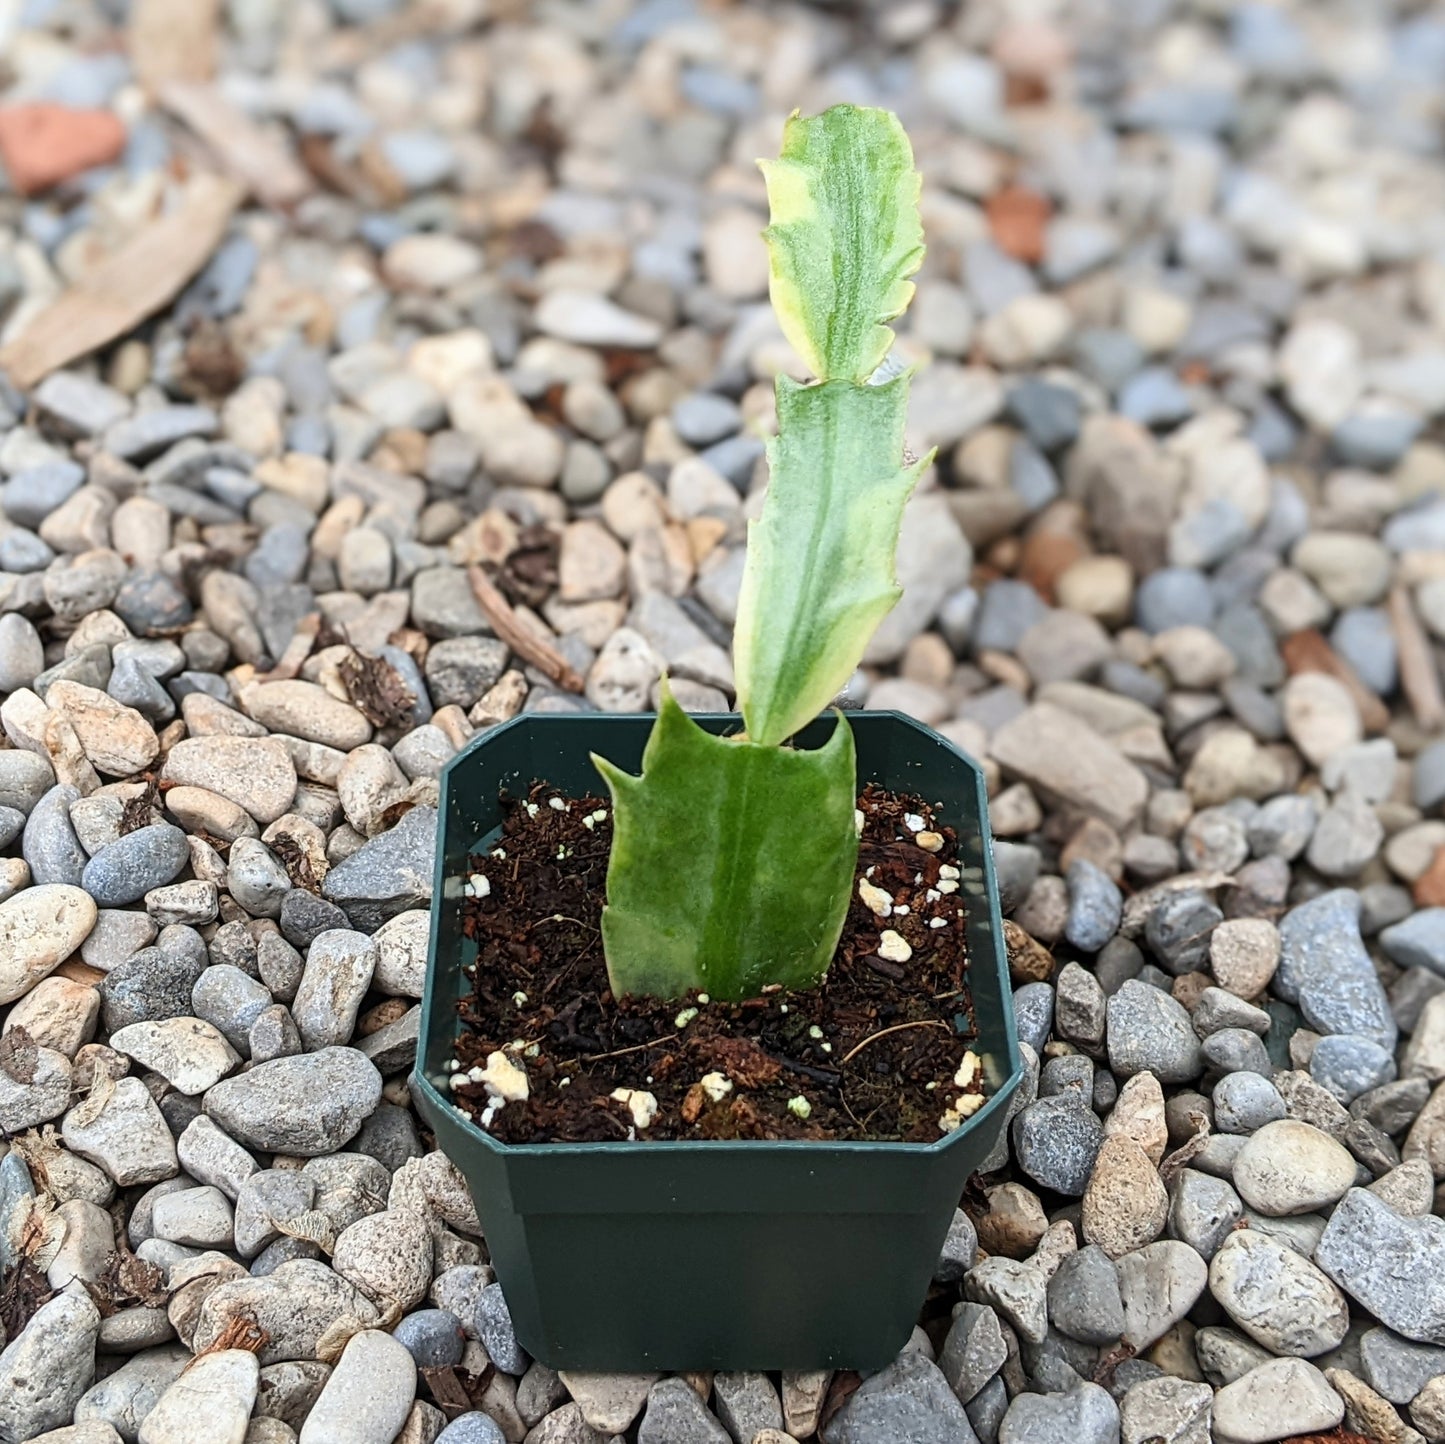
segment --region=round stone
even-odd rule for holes
[[[1075,1198],[1085,1192],[1103,1140],[1103,1126],[1094,1111],[1071,1092],[1033,1102],[1013,1120],[1013,1142],[1019,1165],[1037,1184]]]
[[[1126,1077],[1141,1071],[1152,1072],[1161,1083],[1184,1083],[1198,1077],[1202,1066],[1199,1042],[1188,1013],[1174,997],[1136,978],[1125,982],[1107,1002],[1107,1043],[1110,1066],[1116,1075]]]
[[[53,884],[28,888],[0,904],[0,1004],[9,1003],[20,997],[78,949],[95,925],[98,910],[94,901],[82,888],[63,884]]]
[[[1345,1296],[1317,1267],[1290,1247],[1262,1233],[1247,1229],[1233,1232],[1212,1258],[1209,1275],[1210,1291],[1238,1326],[1277,1356],[1314,1357],[1340,1345],[1349,1325],[1349,1310]]]
[[[1339,1200],[1355,1183],[1356,1165],[1348,1150],[1320,1129],[1292,1118],[1268,1123],[1248,1140],[1235,1161],[1233,1180],[1243,1200],[1263,1214],[1275,1217],[1314,1212]]]
[[[408,1349],[419,1368],[454,1366],[461,1361],[465,1343],[465,1334],[457,1317],[445,1308],[421,1309],[404,1316],[393,1331],[393,1335]]]
[[[337,1237],[331,1263],[337,1272],[383,1307],[391,1303],[404,1310],[415,1306],[425,1295],[432,1276],[432,1240],[427,1219],[416,1211],[398,1208],[373,1214],[350,1225]]]
[[[275,1059],[218,1083],[205,1094],[205,1113],[241,1144],[264,1151],[310,1157],[333,1152],[355,1136],[380,1099],[382,1077],[362,1053],[349,1048],[327,1047],[315,1053]]]
[[[139,901],[145,894],[174,880],[189,862],[190,856],[186,834],[170,823],[156,823],[125,834],[95,854],[85,868],[80,883],[101,907],[119,907]]]

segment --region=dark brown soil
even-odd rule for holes
[[[855,891],[834,961],[819,988],[794,992],[778,989],[740,1003],[611,996],[599,928],[611,836],[610,801],[596,797],[569,799],[538,783],[524,802],[511,803],[498,847],[471,860],[471,874],[487,879],[486,896],[463,901],[463,931],[479,945],[473,993],[459,1004],[458,1077],[502,1048],[528,1072],[529,1097],[496,1109],[483,1126],[508,1143],[650,1139],[841,1139],[927,1143],[944,1136],[939,1121],[960,1096],[980,1093],[980,1079],[954,1083],[974,1035],[961,897],[947,875],[957,867],[957,838],[950,828],[935,828],[932,809],[921,799],[868,788],[858,802],[864,818],[857,875],[892,895],[894,911],[886,920],[873,914]],[[638,1131],[630,1108],[609,1096],[617,1089],[646,1090],[659,1105],[652,1125]],[[484,1083],[453,1084],[453,1100],[479,1123],[490,1101]],[[887,928],[899,933],[913,950],[906,963],[879,957],[880,935]],[[733,1085],[722,1097],[711,1097],[700,1080],[717,1072]],[[936,852],[918,846],[918,819],[944,839]],[[608,817],[588,828],[583,821],[600,808]]]

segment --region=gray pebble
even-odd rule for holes
[[[659,1380],[649,1392],[647,1406],[638,1428],[638,1444],[732,1444],[732,1438],[718,1420],[709,1412],[697,1393],[685,1379],[675,1376]]]
[[[488,1415],[480,1411],[472,1411],[456,1417],[437,1436],[433,1444],[507,1444],[507,1436],[499,1425]]]
[[[1432,907],[1421,909],[1402,921],[1385,929],[1380,935],[1380,943],[1388,957],[1403,968],[1423,967],[1445,976],[1445,908]]]
[[[1184,1168],[1179,1174],[1172,1187],[1168,1226],[1171,1236],[1187,1244],[1207,1260],[1211,1259],[1244,1216],[1244,1205],[1228,1181],[1193,1168]]]
[[[81,883],[101,907],[119,907],[139,901],[150,891],[174,880],[190,861],[186,834],[170,823],[156,823],[127,833],[95,854],[85,866]]]
[[[1145,936],[1151,950],[1173,974],[1179,975],[1200,969],[1208,955],[1213,930],[1223,919],[1223,914],[1204,892],[1186,890],[1167,893],[1148,914],[1145,927]]]
[[[1095,1067],[1091,1059],[1082,1054],[1071,1053],[1051,1058],[1044,1065],[1039,1080],[1039,1097],[1051,1097],[1070,1091],[1086,1099],[1093,1097]]]
[[[1111,877],[1094,863],[1081,857],[1070,865],[1067,879],[1070,898],[1068,920],[1064,935],[1072,945],[1084,952],[1097,953],[1117,930],[1122,911],[1123,902],[1121,893]]]
[[[973,643],[977,650],[1013,651],[1026,633],[1047,615],[1048,609],[1034,588],[1023,582],[1002,579],[990,583],[983,591],[973,630]]]
[[[1152,573],[1139,584],[1135,594],[1135,618],[1138,625],[1152,635],[1185,625],[1208,627],[1214,619],[1216,604],[1207,579],[1203,573],[1191,568],[1166,567]]]
[[[281,933],[285,941],[297,948],[307,948],[316,937],[329,929],[350,927],[349,917],[341,908],[302,888],[293,888],[282,895],[279,919]]]
[[[453,1314],[443,1309],[423,1309],[405,1316],[393,1331],[394,1336],[404,1344],[420,1368],[450,1366],[460,1363],[465,1343],[465,1337],[459,1322]]]
[[[215,434],[218,418],[208,406],[170,405],[139,412],[111,426],[104,435],[104,449],[112,455],[128,461],[144,461],[172,445],[189,437],[208,437]]]
[[[135,1022],[186,1016],[192,1013],[192,990],[205,968],[204,952],[197,958],[155,946],[142,949],[114,967],[99,986],[102,1000],[102,1024],[108,1034]]]
[[[1078,393],[1071,388],[1032,378],[1028,378],[1015,385],[1009,393],[1008,404],[1012,416],[1023,428],[1030,441],[1043,452],[1052,452],[1072,443],[1078,435],[1082,409]]]
[[[977,1256],[978,1242],[975,1228],[967,1214],[960,1208],[956,1208],[934,1271],[934,1281],[943,1284],[959,1282],[973,1266]]]
[[[1382,1396],[1396,1404],[1408,1404],[1431,1379],[1445,1374],[1445,1346],[1420,1344],[1403,1339],[1386,1328],[1376,1327],[1365,1332],[1358,1342],[1365,1380]]]
[[[475,1327],[477,1335],[495,1365],[503,1372],[518,1377],[524,1374],[531,1358],[519,1344],[514,1333],[509,1310],[500,1283],[491,1283],[483,1290],[476,1306]]]
[[[88,858],[71,823],[70,808],[80,797],[79,789],[63,783],[48,790],[34,806],[25,825],[22,852],[35,885],[58,884],[81,885]]]
[[[31,622],[17,612],[7,612],[0,616],[0,694],[12,692],[31,686],[35,678],[44,668],[44,653],[40,636]]]
[[[253,917],[279,918],[284,897],[292,886],[289,874],[266,845],[256,838],[240,837],[233,842],[228,856],[227,885],[232,897]]]
[[[274,1000],[264,984],[232,965],[217,965],[206,968],[197,978],[192,991],[192,1007],[195,1015],[212,1024],[223,1034],[231,1045],[244,1055],[249,1046],[250,1029],[262,1011],[271,1006]]]
[[[205,1096],[205,1113],[242,1145],[268,1152],[282,1152],[310,1158],[333,1152],[355,1136],[380,1099],[381,1079],[375,1068],[357,1050],[329,1046],[317,1053],[268,1061],[214,1085]]]
[[[1083,1195],[1103,1139],[1103,1126],[1089,1105],[1072,1092],[1041,1099],[1022,1110],[1012,1122],[1013,1147],[1019,1165],[1040,1186],[1074,1197]]]
[[[1353,668],[1367,687],[1382,697],[1389,697],[1395,692],[1398,680],[1397,643],[1386,612],[1378,607],[1355,607],[1341,612],[1330,632],[1331,645]],[[1440,751],[1440,762],[1430,763],[1430,770],[1437,779],[1445,762],[1445,751]],[[1416,757],[1416,778],[1420,775],[1421,758],[1441,747],[1437,742]],[[1445,793],[1430,803],[1417,805],[1434,806]]]
[[[1199,1076],[1202,1065],[1199,1042],[1187,1012],[1173,997],[1137,979],[1124,982],[1107,1004],[1107,1043],[1110,1066],[1117,1076],[1126,1077],[1141,1071],[1150,1071],[1163,1083],[1185,1083]]]
[[[1053,1024],[1054,990],[1047,982],[1028,983],[1014,991],[1013,1005],[1019,1040],[1026,1042],[1038,1052],[1042,1052]]]
[[[882,1371],[865,1380],[828,1424],[828,1444],[878,1444],[882,1439],[907,1440],[911,1444],[958,1444],[972,1433],[964,1409],[937,1366],[921,1355],[908,1349]]]
[[[1395,1057],[1372,1039],[1341,1034],[1323,1037],[1316,1044],[1310,1056],[1309,1069],[1312,1078],[1348,1107],[1362,1093],[1394,1080],[1396,1073]]]
[[[966,1405],[1004,1365],[1009,1354],[997,1313],[987,1305],[965,1302],[956,1307],[953,1320],[939,1353],[938,1366],[957,1398]]]
[[[1242,1071],[1228,1074],[1216,1084],[1212,1097],[1215,1127],[1224,1134],[1250,1134],[1268,1123],[1286,1117],[1285,1102],[1269,1078],[1253,1071]]]
[[[1273,1066],[1260,1035],[1250,1029],[1238,1028],[1226,1028],[1210,1035],[1202,1041],[1200,1048],[1201,1056],[1212,1069],[1232,1074],[1247,1071],[1266,1078],[1273,1072]]]
[[[1106,1391],[1096,1384],[1085,1382],[1062,1394],[1020,1394],[1014,1398],[1000,1426],[998,1444],[1057,1444],[1066,1440],[1074,1444],[1111,1444],[1118,1438],[1119,1422],[1118,1406]]]
[[[1311,796],[1292,794],[1273,798],[1262,804],[1250,821],[1246,830],[1251,852],[1256,857],[1274,856],[1291,862],[1304,851],[1313,833],[1319,810]]]
[[[671,414],[672,423],[679,436],[690,446],[701,449],[736,433],[742,424],[741,412],[737,404],[727,397],[711,393],[699,392],[682,398],[674,404]]]
[[[500,678],[508,659],[508,649],[505,643],[491,637],[463,636],[435,642],[428,651],[425,666],[426,684],[435,706],[456,705],[469,709]]]
[[[1099,1346],[1111,1344],[1121,1336],[1124,1326],[1124,1314],[1114,1262],[1098,1245],[1089,1244],[1064,1257],[1048,1286],[1048,1311],[1051,1324],[1063,1334],[1082,1343]]]
[[[190,600],[173,579],[159,571],[140,571],[128,578],[116,591],[112,605],[115,611],[137,636],[147,637],[182,628],[191,622],[194,612]]]
[[[1288,1002],[1297,1003],[1312,1028],[1321,1033],[1360,1034],[1392,1049],[1396,1040],[1396,1026],[1374,967],[1359,935],[1359,894],[1347,889],[1334,889],[1291,910],[1280,923],[1281,959],[1273,984],[1274,992]]]
[[[136,710],[153,723],[165,723],[175,715],[176,705],[154,675],[131,657],[116,660],[106,687],[108,694],[117,701]]]
[[[326,899],[344,909],[354,928],[370,933],[395,914],[430,904],[433,866],[436,843],[437,815],[435,807],[419,806],[409,810],[393,828],[373,838],[328,873],[322,890]],[[286,933],[284,912],[281,929]]]

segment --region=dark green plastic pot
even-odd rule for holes
[[[578,795],[602,789],[588,755],[594,751],[635,773],[652,721],[647,715],[525,715],[478,738],[443,773],[430,953],[413,1098],[444,1151],[466,1176],[519,1340],[530,1353],[552,1367],[583,1370],[879,1368],[895,1356],[910,1335],[962,1188],[1005,1127],[1007,1101],[1021,1076],[987,822],[985,782],[977,763],[935,733],[898,713],[857,713],[847,719],[855,731],[860,779],[925,796],[959,832],[973,999],[989,1101],[957,1131],[932,1144],[682,1141],[504,1146],[457,1113],[448,1101],[446,1068],[457,1034],[456,1007],[475,951],[461,931],[461,884],[469,856],[486,845],[501,822],[499,789],[522,792],[537,779]],[[722,715],[697,719],[715,733],[739,728],[739,718]],[[821,741],[832,722],[819,722],[803,734],[802,743]]]

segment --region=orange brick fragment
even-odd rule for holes
[[[1432,907],[1445,906],[1445,846],[1437,850],[1432,861],[1425,871],[1413,884],[1413,897],[1417,907]]]
[[[1046,601],[1053,602],[1055,584],[1059,576],[1089,551],[1086,544],[1075,536],[1065,532],[1040,530],[1032,533],[1024,540],[1019,566],[1019,576],[1035,588]]]
[[[119,157],[127,139],[124,125],[108,110],[80,110],[49,103],[26,103],[0,108],[0,157],[12,186],[22,195],[33,195],[94,167],[109,164]]]
[[[1043,257],[1045,228],[1051,214],[1051,203],[1043,194],[1018,186],[1009,186],[989,197],[985,203],[985,212],[994,242],[1006,253],[1023,262],[1036,265]]]

